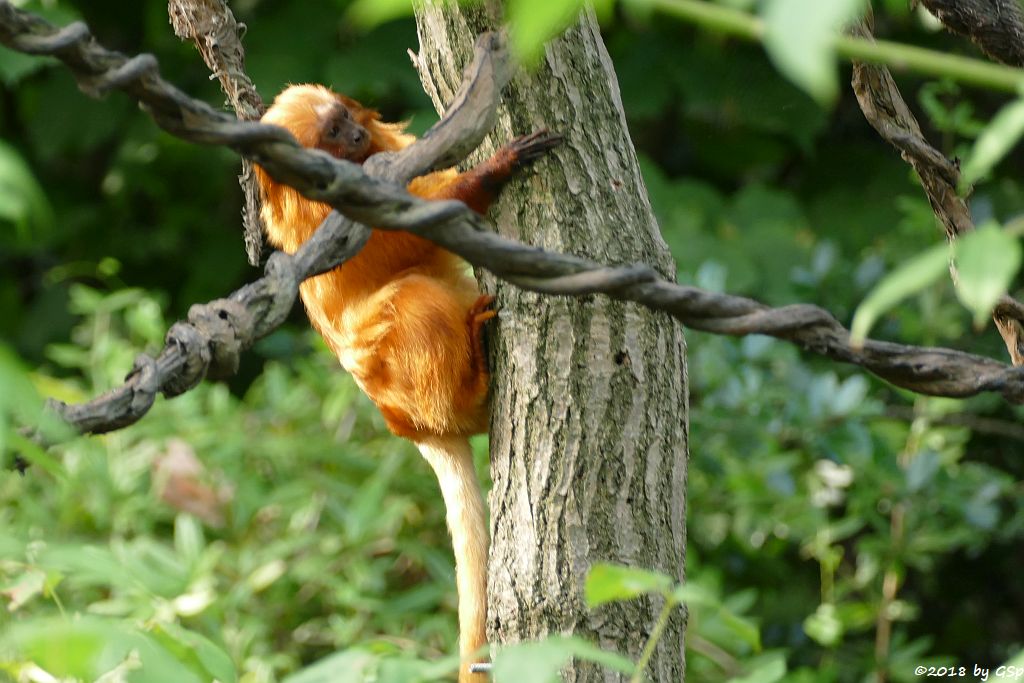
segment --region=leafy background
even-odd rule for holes
[[[301,312],[247,356],[237,377],[164,402],[133,428],[41,452],[11,428],[36,414],[40,395],[78,401],[119,383],[138,350],[157,350],[168,320],[257,276],[244,260],[233,154],[184,144],[159,131],[123,96],[87,99],[61,66],[0,50],[0,452],[0,680],[38,680],[39,668],[68,678],[142,681],[309,681],[434,679],[451,671],[456,628],[452,561],[434,478],[410,446],[388,435],[381,420],[307,327]],[[998,666],[1024,647],[1024,503],[1021,410],[990,396],[964,400],[920,398],[759,336],[738,340],[690,333],[692,451],[689,482],[688,592],[666,593],[690,604],[689,680],[807,681],[916,680],[915,665]],[[823,305],[845,322],[878,279],[941,239],[930,210],[909,169],[867,126],[848,89],[824,107],[781,76],[761,48],[634,12],[606,11],[605,34],[654,209],[678,264],[680,281],[782,304],[805,301]],[[408,16],[367,26],[343,0],[321,3],[245,0],[232,5],[247,30],[248,70],[267,100],[288,81],[322,81],[422,130],[436,119],[404,52],[417,42]],[[84,18],[104,44],[128,53],[153,52],[168,80],[214,104],[224,100],[193,49],[174,38],[162,3],[48,0],[24,3],[59,23]],[[943,277],[880,319],[872,336],[962,348],[1000,358],[1006,353],[990,325],[978,331]],[[1006,96],[902,74],[898,82],[933,140],[949,156],[965,155]],[[949,52],[975,53],[967,43],[939,32],[901,0],[874,2],[878,35]],[[976,188],[970,203],[977,220],[1011,221],[1024,209],[1021,161],[1010,157]],[[558,652],[597,657],[579,643],[559,642],[520,660],[558,663]],[[14,449],[34,465],[24,477],[11,470]]]

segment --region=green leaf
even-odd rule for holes
[[[906,262],[901,266],[884,277],[871,291],[857,309],[854,315],[851,327],[851,345],[856,346],[862,345],[875,321],[885,312],[907,297],[920,291],[941,277],[946,271],[948,266],[949,248],[947,244],[938,244]]]
[[[980,327],[989,316],[998,300],[1006,291],[1021,265],[1021,247],[1018,239],[1001,229],[998,225],[990,223],[957,241],[955,250],[958,279],[955,290],[958,297],[974,314],[974,324]]]
[[[46,583],[47,576],[46,572],[36,568],[26,568],[25,572],[18,576],[10,583],[0,589],[0,596],[7,599],[7,607],[9,611],[13,612],[37,596],[43,593]]]
[[[772,652],[747,663],[748,674],[729,679],[729,683],[773,683],[783,677],[786,672],[786,663],[784,655],[778,652]]]
[[[115,558],[109,549],[96,546],[68,544],[64,545],[49,545],[39,553],[39,564],[49,569],[60,571],[77,585],[90,586],[118,586],[122,588],[135,588],[139,585],[137,580],[121,561]]]
[[[363,650],[354,649],[335,653],[283,679],[283,683],[363,683],[377,667],[377,656]]]
[[[510,0],[507,7],[512,47],[522,62],[526,64],[535,64],[543,54],[544,44],[559,33],[573,21],[584,4],[581,0]]]
[[[829,603],[820,604],[815,612],[804,620],[804,630],[809,637],[825,647],[834,647],[841,642],[844,630],[842,623],[836,613],[836,605]]]
[[[730,630],[733,636],[749,645],[756,652],[761,651],[761,644],[759,628],[754,622],[749,619],[742,617],[723,607],[717,616],[721,619],[722,624]]]
[[[522,680],[541,683],[560,681],[559,672],[573,657],[592,662],[627,675],[632,674],[635,670],[635,665],[631,660],[616,653],[608,652],[585,640],[575,637],[553,636],[540,641],[519,644],[502,648],[495,657],[493,671],[493,680],[497,683],[517,683]]]
[[[1024,649],[1022,649],[1014,656],[1004,664],[1005,670],[1009,669],[1018,674],[1024,675]]]
[[[665,594],[672,587],[673,581],[669,576],[647,570],[604,563],[599,563],[592,567],[586,579],[585,595],[588,606],[593,608],[612,601],[627,600],[649,593]]]
[[[503,648],[498,653],[494,660],[492,676],[495,683],[518,683],[523,680],[539,683],[556,683],[560,680],[559,671],[569,662],[571,654],[559,644],[550,639],[543,641],[518,644]]]
[[[989,173],[992,169],[1017,143],[1024,134],[1024,99],[1018,99],[1004,106],[977,138],[971,151],[963,165],[961,175],[961,185],[970,185]]]
[[[371,28],[389,21],[412,14],[412,2],[408,0],[356,0],[349,6],[348,16],[355,24],[365,28]]]
[[[691,609],[702,609],[718,617],[724,627],[728,629],[734,637],[748,644],[754,651],[760,651],[761,645],[759,630],[756,624],[750,620],[736,614],[722,603],[720,599],[704,585],[689,582],[683,585],[676,586],[672,591],[672,598],[678,602],[685,604]]]
[[[458,655],[439,659],[426,661],[407,657],[388,657],[380,660],[376,673],[375,683],[419,683],[452,680],[460,667]]]
[[[863,405],[869,389],[868,383],[863,375],[853,375],[842,382],[839,388],[831,398],[831,406],[833,413],[838,416],[845,416]]]
[[[722,603],[709,589],[704,586],[689,582],[688,583],[674,587],[672,593],[675,600],[685,604],[690,607],[699,607],[722,608]]]
[[[59,618],[47,619],[36,619],[11,628],[9,643],[18,652],[54,676],[94,681],[124,663],[130,657],[138,659],[140,663],[132,665],[126,679],[132,683],[199,683],[210,678],[199,676],[181,663],[153,639],[129,627],[107,620],[90,617],[72,619]]]
[[[844,25],[860,16],[864,8],[864,0],[771,0],[763,10],[765,31],[764,42],[766,50],[778,69],[789,79],[823,105],[833,103],[839,92],[834,44],[835,38]]]
[[[182,560],[189,565],[193,565],[199,558],[205,545],[202,528],[197,519],[192,515],[185,513],[180,513],[174,519],[174,541],[175,551]]]
[[[0,412],[0,455],[4,454],[8,446],[8,438],[17,437],[16,427],[35,423],[41,414],[43,404],[19,358],[7,346],[0,342]],[[13,425],[9,421],[8,416],[14,416]]]
[[[51,232],[54,222],[52,209],[43,190],[18,151],[7,143],[0,141],[0,220],[13,225],[13,239],[3,234],[9,231],[0,226],[0,243],[21,243],[38,242],[43,235],[47,235]]]
[[[908,491],[916,493],[931,483],[941,466],[940,457],[932,450],[922,450],[913,456],[905,470],[905,475]]]
[[[171,653],[183,664],[206,680],[215,679],[221,683],[234,683],[237,679],[237,673],[231,658],[224,650],[202,635],[172,623],[164,623],[155,625],[150,633],[152,637]]]
[[[571,653],[574,658],[596,663],[605,668],[625,674],[633,674],[635,670],[635,663],[629,658],[617,653],[604,650],[593,643],[578,637],[558,637],[549,638]]]

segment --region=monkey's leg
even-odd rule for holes
[[[469,667],[473,662],[487,661],[487,652],[480,652],[486,644],[487,576],[487,562],[489,550],[489,534],[481,488],[474,466],[470,444],[465,437],[454,436],[450,437],[432,437],[418,442],[417,447],[436,474],[446,506],[446,518],[451,535],[455,557],[460,636],[459,640],[460,664],[458,683],[486,683],[487,675],[470,673]]]
[[[479,336],[482,324],[495,313],[487,309],[491,297],[475,296],[475,289],[419,274],[409,274],[396,280],[369,299],[360,310],[350,312],[347,323],[366,332],[365,337],[372,340],[370,347],[349,349],[347,358],[360,362],[353,370],[367,394],[376,402],[392,431],[414,441],[436,474],[445,503],[456,563],[456,580],[459,597],[460,653],[459,683],[486,683],[486,676],[469,674],[469,664],[487,656],[476,654],[486,643],[487,563],[489,540],[485,509],[467,436],[486,427],[487,376]]]

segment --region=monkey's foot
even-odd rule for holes
[[[481,294],[470,307],[467,314],[467,321],[470,337],[470,349],[472,354],[474,367],[483,372],[486,368],[486,360],[483,345],[483,327],[486,322],[496,316],[497,312],[490,307],[494,300],[493,295]]]
[[[486,321],[496,316],[497,312],[490,307],[494,300],[493,295],[482,294],[477,299],[470,307],[467,314],[467,322],[478,334],[480,329]]]

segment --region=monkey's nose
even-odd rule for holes
[[[367,138],[367,132],[363,130],[355,130],[352,134],[352,139],[351,141],[353,145],[360,145],[364,143]]]

